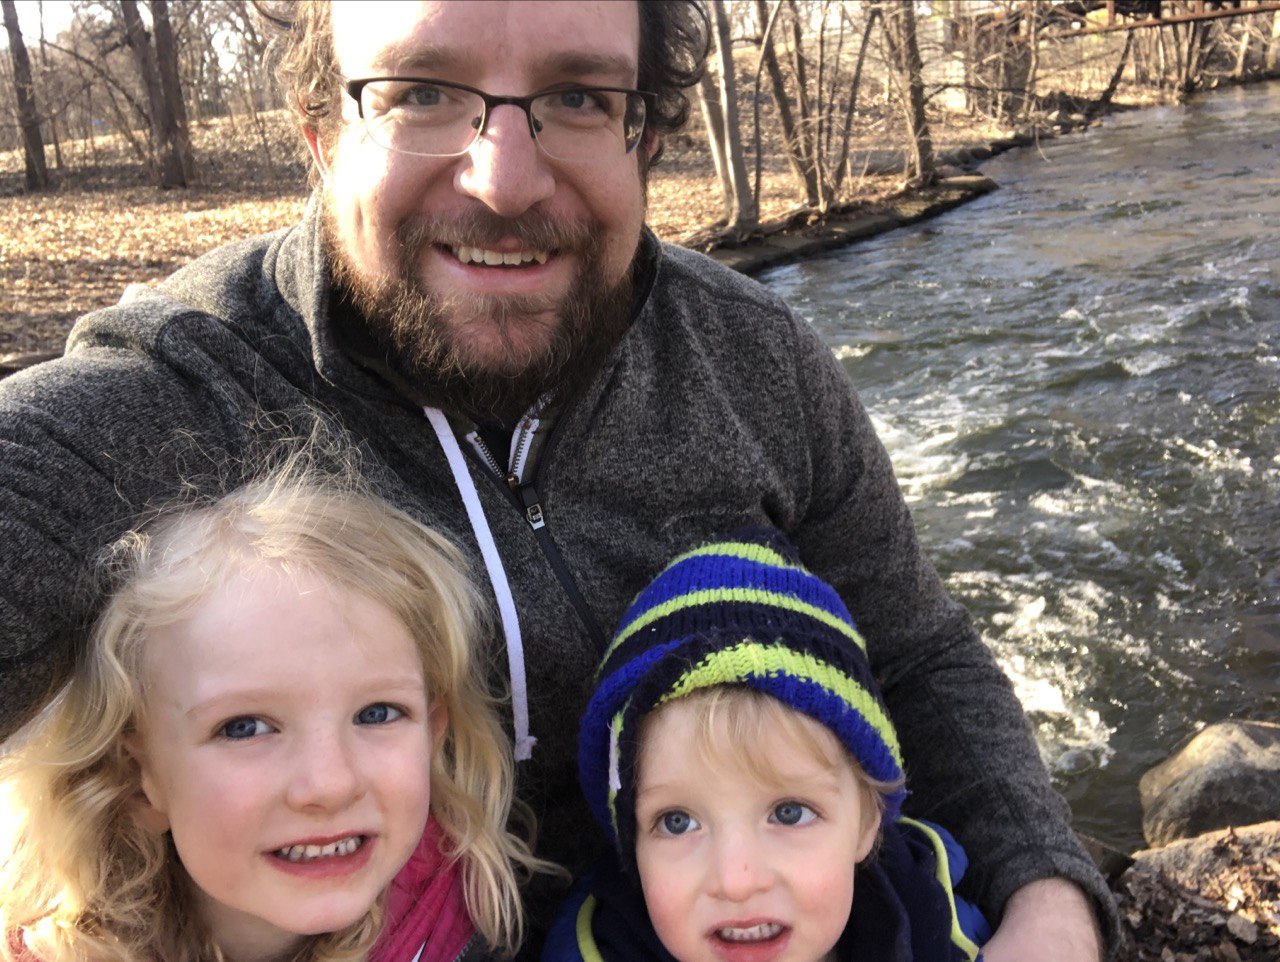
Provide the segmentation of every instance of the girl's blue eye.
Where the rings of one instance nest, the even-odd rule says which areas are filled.
[[[236,740],[242,740],[268,733],[273,729],[261,719],[250,716],[245,716],[230,720],[221,726],[218,733],[224,738]]]
[[[355,718],[356,723],[362,725],[378,725],[385,724],[403,717],[404,711],[385,703],[377,703],[366,706],[359,711]]]
[[[772,820],[779,824],[786,826],[795,826],[807,824],[817,817],[816,813],[808,806],[796,801],[784,801],[773,807]]]
[[[661,834],[672,836],[679,836],[694,830],[699,827],[697,821],[685,811],[675,810],[664,813],[660,818],[658,827]]]

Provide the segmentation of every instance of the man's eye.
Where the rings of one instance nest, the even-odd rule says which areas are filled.
[[[568,90],[555,95],[555,108],[569,111],[580,112],[598,111],[607,109],[607,102],[603,94],[589,90]]]
[[[375,703],[362,708],[355,717],[356,723],[362,725],[382,725],[396,720],[404,716],[404,712],[397,707],[384,703]]]
[[[427,84],[416,84],[408,87],[400,93],[396,100],[396,104],[411,107],[429,107],[439,105],[443,98],[443,92],[439,87]]]
[[[680,836],[700,827],[695,819],[685,811],[675,810],[664,813],[659,819],[657,827],[660,834],[672,836]]]
[[[229,720],[223,724],[217,732],[221,737],[234,740],[242,740],[265,734],[275,730],[261,719],[250,716],[245,716]]]
[[[802,803],[794,801],[784,801],[775,806],[770,819],[779,824],[787,826],[795,826],[807,824],[817,818],[817,814],[808,806]]]

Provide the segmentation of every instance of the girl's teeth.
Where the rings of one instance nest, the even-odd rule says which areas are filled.
[[[776,923],[762,923],[758,925],[746,928],[726,927],[717,930],[717,936],[725,941],[736,942],[753,942],[764,941],[774,938],[783,931],[783,925]]]
[[[277,850],[276,855],[292,862],[308,861],[324,857],[346,856],[352,854],[360,847],[364,840],[363,836],[353,836],[323,846],[317,845],[295,845]]]

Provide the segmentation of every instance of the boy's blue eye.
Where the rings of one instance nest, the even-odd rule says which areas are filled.
[[[773,808],[772,821],[785,826],[794,826],[807,824],[817,817],[816,813],[808,806],[802,803],[794,801],[786,801],[778,804]]]
[[[377,703],[366,706],[359,711],[355,717],[355,723],[362,725],[378,725],[385,724],[403,717],[404,713],[401,709],[385,703]]]
[[[663,835],[677,836],[685,834],[699,827],[695,819],[685,811],[675,810],[663,814],[659,820],[659,829]]]
[[[225,738],[235,740],[243,740],[267,733],[273,730],[267,723],[257,717],[245,716],[233,719],[223,724],[219,730],[219,735]]]

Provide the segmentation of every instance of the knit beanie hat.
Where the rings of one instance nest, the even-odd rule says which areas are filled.
[[[597,687],[582,721],[579,738],[579,776],[589,806],[628,866],[634,862],[636,737],[641,719],[662,704],[700,689],[739,684],[760,690],[821,723],[836,735],[872,779],[902,784],[903,771],[897,738],[868,665],[864,641],[836,590],[803,568],[791,543],[777,530],[752,527],[679,556],[638,595],[624,617],[597,673]],[[896,819],[906,792],[900,787],[885,798],[887,820]]]

